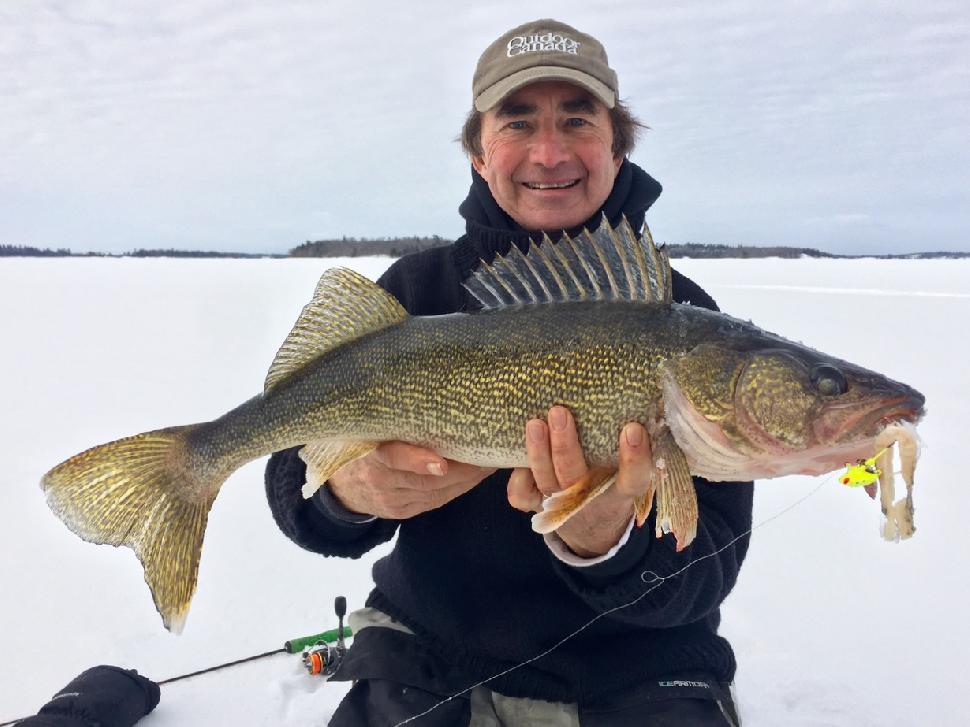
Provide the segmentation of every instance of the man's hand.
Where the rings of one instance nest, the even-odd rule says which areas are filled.
[[[468,491],[495,470],[457,462],[443,458],[431,450],[402,442],[385,442],[368,455],[349,463],[331,476],[327,485],[338,500],[351,511],[389,519],[406,519],[441,506]]]
[[[632,516],[634,499],[646,493],[649,480],[654,468],[649,438],[645,429],[638,423],[628,423],[621,432],[619,443],[619,467],[616,483],[566,522],[557,533],[571,550],[580,557],[591,557],[605,553],[619,541]],[[538,419],[528,421],[526,428],[526,444],[529,467],[514,470],[508,484],[508,498],[511,505],[521,511],[534,512],[541,510],[543,498],[568,487],[579,479],[588,470],[579,441],[574,419],[568,409],[558,406],[549,410],[547,423]]]

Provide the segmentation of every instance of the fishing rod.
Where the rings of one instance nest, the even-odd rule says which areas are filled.
[[[320,633],[287,640],[281,648],[272,650],[161,680],[155,683],[161,686],[282,653],[294,654],[302,652],[302,660],[308,674],[328,678],[334,674],[342,662],[347,650],[345,639],[353,635],[350,627],[344,625],[343,620],[346,613],[346,599],[343,595],[335,598],[334,609],[338,619],[338,627]],[[27,716],[0,723],[0,727],[14,725],[29,718]]]
[[[160,686],[206,673],[211,672],[285,652],[292,654],[302,651],[303,663],[310,675],[318,675],[327,678],[333,675],[343,659],[346,652],[345,637],[353,636],[351,629],[343,625],[343,619],[346,614],[346,597],[338,596],[335,600],[335,612],[338,618],[338,627],[321,633],[289,640],[280,648],[170,678],[157,682]]]

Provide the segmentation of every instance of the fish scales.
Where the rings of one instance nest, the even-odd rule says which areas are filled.
[[[718,335],[718,319],[710,320],[703,309],[627,302],[591,302],[565,306],[545,305],[519,310],[503,309],[476,314],[413,318],[324,355],[291,381],[202,427],[193,434],[193,444],[207,462],[230,456],[229,466],[316,439],[400,439],[436,449],[445,456],[463,455],[463,461],[493,467],[523,466],[526,462],[523,434],[526,421],[544,415],[552,405],[565,405],[573,412],[589,464],[616,464],[617,436],[624,423],[654,416],[660,399],[659,367],[664,361]]]

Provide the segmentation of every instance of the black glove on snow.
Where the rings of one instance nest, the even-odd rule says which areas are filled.
[[[61,690],[34,716],[16,724],[28,727],[131,727],[142,717],[152,711],[160,700],[159,685],[134,671],[108,665],[100,665],[84,671]]]

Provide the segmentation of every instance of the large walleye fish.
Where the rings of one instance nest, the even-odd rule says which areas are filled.
[[[140,434],[87,450],[52,469],[41,481],[51,508],[76,534],[88,541],[132,547],[143,565],[145,577],[167,629],[181,630],[195,586],[208,511],[225,479],[245,462],[298,444],[308,467],[307,497],[337,469],[387,440],[403,440],[431,448],[445,457],[489,467],[525,467],[524,425],[559,403],[573,412],[590,471],[581,481],[548,500],[532,523],[537,532],[550,532],[615,481],[619,431],[632,420],[648,427],[656,465],[649,493],[635,504],[637,520],[642,525],[656,499],[656,534],[673,533],[680,549],[695,538],[698,514],[692,474],[714,481],[761,479],[796,473],[815,475],[830,472],[898,441],[907,496],[894,503],[891,449],[880,457],[884,534],[889,538],[907,537],[913,532],[911,491],[917,451],[913,423],[921,417],[924,397],[912,388],[717,312],[671,302],[671,274],[666,252],[657,250],[645,228],[641,241],[625,221],[615,231],[604,221],[597,231],[535,245],[479,267],[465,286],[483,304],[480,312],[414,318],[388,293],[350,269],[328,269],[272,364],[262,393],[213,421]]]

